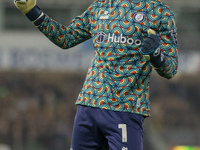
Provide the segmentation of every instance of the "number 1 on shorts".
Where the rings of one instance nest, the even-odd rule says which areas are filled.
[[[127,128],[126,124],[119,124],[118,127],[120,129],[122,129],[122,142],[127,142]]]

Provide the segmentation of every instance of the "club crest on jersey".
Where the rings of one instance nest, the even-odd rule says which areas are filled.
[[[133,16],[133,20],[137,23],[139,23],[143,22],[145,18],[145,14],[142,12],[136,12]]]
[[[106,34],[102,31],[101,30],[98,34],[97,41],[95,42],[99,43],[103,43],[104,41],[104,39]]]

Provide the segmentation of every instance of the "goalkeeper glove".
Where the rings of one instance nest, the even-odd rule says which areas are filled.
[[[36,0],[14,0],[14,3],[17,8],[24,14],[27,16],[30,21],[34,22],[35,25],[39,25],[44,19],[45,15],[44,17],[44,14],[36,4]]]
[[[160,50],[159,45],[160,47],[160,41],[158,36],[157,36],[155,31],[151,29],[150,29],[146,32],[148,32],[148,37],[146,37],[146,38],[142,44],[141,49],[140,47],[140,51],[146,60],[151,62],[153,66],[157,68],[161,67],[164,63],[164,55]]]

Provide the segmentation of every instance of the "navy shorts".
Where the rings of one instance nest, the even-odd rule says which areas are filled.
[[[142,115],[132,114],[134,113],[119,112],[108,110],[97,108],[89,107],[78,105],[74,125],[71,146],[71,150],[143,150],[143,121],[144,119]]]

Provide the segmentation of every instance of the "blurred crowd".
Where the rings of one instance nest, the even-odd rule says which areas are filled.
[[[153,77],[151,84],[151,119],[153,124],[157,131],[163,139],[168,145],[199,145],[200,141],[200,117],[199,119],[200,109],[200,80],[197,75],[188,75],[178,74],[174,79],[170,80],[163,79],[159,77]]]
[[[11,146],[12,150],[30,150],[34,149],[41,150],[64,150],[68,146],[70,141],[74,115],[76,107],[74,103],[82,86],[84,76],[80,74],[59,74],[43,73],[45,74],[37,73],[22,73],[11,72],[7,73],[1,73],[0,78],[0,143],[7,144]]]
[[[31,72],[0,72],[0,144],[6,144],[10,146],[12,150],[60,150],[69,149],[73,122],[76,109],[75,102],[84,82],[85,73],[55,73],[47,72],[43,73]],[[151,117],[147,119],[147,124],[150,119],[156,130],[167,143],[174,144],[181,144],[187,141],[187,144],[193,144],[198,143],[200,139],[197,134],[197,130],[200,122],[198,118],[200,101],[199,102],[200,92],[200,79],[193,80],[195,77],[181,77],[177,79],[169,80],[156,76],[152,76],[150,91],[151,105]],[[144,141],[146,149],[150,150],[148,142]],[[182,137],[183,131],[188,131],[186,136]],[[181,134],[176,131],[179,131],[180,129]],[[191,135],[187,135],[189,131]]]

